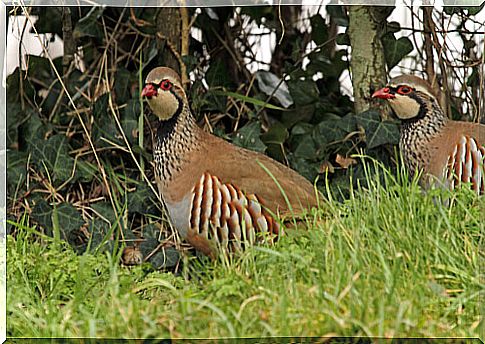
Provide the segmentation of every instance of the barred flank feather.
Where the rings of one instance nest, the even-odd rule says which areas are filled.
[[[457,187],[462,183],[471,183],[473,190],[481,194],[485,193],[485,146],[479,146],[475,139],[465,135],[464,134],[454,148],[452,153],[449,157],[448,162],[444,170],[444,175],[449,182],[450,188],[453,189]]]
[[[198,183],[194,186],[190,214],[190,220],[191,230],[209,240],[213,240],[223,247],[227,247],[230,242],[233,249],[239,249],[241,240],[252,244],[256,241],[258,233],[273,234],[275,238],[280,230],[280,224],[262,207],[262,200],[253,194],[246,194],[234,185],[227,183],[222,183],[219,178],[206,172],[201,177]]]

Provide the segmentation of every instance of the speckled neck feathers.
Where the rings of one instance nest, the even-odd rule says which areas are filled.
[[[429,161],[432,153],[427,148],[427,143],[437,136],[446,124],[448,120],[436,100],[424,95],[414,97],[421,105],[420,114],[416,117],[402,122],[400,141],[400,149],[403,155],[404,160],[412,175],[418,171],[424,168]]]
[[[167,120],[159,122],[159,126],[155,135],[153,151],[155,164],[155,170],[163,184],[171,181],[176,173],[180,171],[187,162],[188,154],[197,148],[197,136],[200,130],[195,121],[187,104],[180,100],[180,109],[174,116]]]

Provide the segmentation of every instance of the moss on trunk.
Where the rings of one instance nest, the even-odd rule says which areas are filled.
[[[372,93],[386,83],[386,65],[383,46],[380,38],[382,29],[389,14],[389,9],[385,7],[359,6],[351,6],[349,9],[349,26],[348,31],[351,43],[352,50],[351,67],[356,113],[360,113],[374,106],[382,106],[382,103],[376,101],[371,98]],[[384,115],[388,111],[383,111]]]

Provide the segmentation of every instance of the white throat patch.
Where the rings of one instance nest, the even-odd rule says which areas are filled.
[[[174,116],[179,106],[179,101],[170,91],[166,91],[159,89],[157,95],[147,100],[150,107],[155,115],[157,115],[161,120],[165,120],[169,119]]]
[[[401,119],[409,119],[415,117],[419,114],[420,108],[420,104],[414,99],[408,96],[405,96],[397,94],[396,93],[395,98],[388,100],[397,117]]]

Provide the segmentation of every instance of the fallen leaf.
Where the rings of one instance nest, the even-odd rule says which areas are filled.
[[[342,168],[347,169],[349,166],[357,164],[357,162],[355,159],[351,158],[345,157],[339,154],[337,154],[335,162],[342,167]]]
[[[320,166],[319,173],[334,173],[335,170],[333,165],[327,160],[325,160]]]

